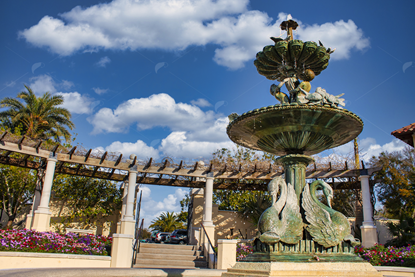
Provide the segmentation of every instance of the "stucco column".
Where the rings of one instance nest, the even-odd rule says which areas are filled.
[[[213,177],[213,173],[208,173],[208,175],[206,178],[206,180],[204,194],[205,201],[204,206],[204,210],[203,223],[205,227],[213,225],[212,217],[212,213],[213,193],[213,183],[214,179]]]
[[[33,201],[31,209],[28,215],[27,216],[25,229],[31,229],[33,225],[33,221],[34,213],[38,208],[40,204],[41,194],[41,184],[42,180],[39,179],[39,176],[36,183],[35,191],[33,199]]]
[[[212,217],[213,190],[213,182],[214,180],[213,173],[208,173],[206,180],[204,192],[204,196],[205,200],[204,205],[204,209],[203,224],[205,228],[207,235],[214,247],[215,245],[215,225],[213,224]],[[213,264],[214,254],[213,250],[209,244],[209,240],[204,236],[204,247],[205,253],[210,259],[209,263],[209,267],[212,268]]]
[[[126,207],[127,203],[128,185],[128,181],[125,181],[124,184],[122,203],[121,215],[121,219],[118,223],[117,221],[117,233],[120,233],[121,229],[121,220],[124,218],[125,214]]]
[[[135,190],[136,186],[137,172],[138,174],[137,167],[136,165],[129,169],[128,193],[127,191],[127,201],[125,209],[125,214],[121,221],[121,233],[124,234],[133,235],[134,237],[135,231],[135,222],[133,214],[134,208]]]
[[[371,247],[375,245],[378,241],[376,227],[373,221],[373,211],[371,201],[371,197],[369,185],[369,177],[367,169],[360,170],[360,175],[359,179],[361,183],[362,196],[363,202],[363,218],[364,220],[362,226],[361,226],[362,244],[363,247]]]
[[[45,231],[49,231],[50,227],[50,219],[51,213],[49,208],[49,204],[51,191],[54,175],[55,168],[57,160],[55,156],[51,153],[50,157],[47,159],[47,163],[45,177],[41,195],[40,204],[37,209],[34,213],[33,224],[32,229],[43,232]]]

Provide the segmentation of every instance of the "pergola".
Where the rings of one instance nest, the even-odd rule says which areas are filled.
[[[163,163],[155,163],[152,158],[145,162],[138,161],[136,157],[129,159],[123,159],[123,155],[115,155],[107,152],[103,153],[96,153],[91,149],[87,150],[74,148],[68,149],[60,145],[52,145],[32,140],[24,136],[15,136],[5,132],[0,137],[0,163],[10,165],[38,170],[45,169],[44,181],[39,205],[32,207],[33,219],[30,227],[40,231],[48,231],[50,223],[49,203],[54,174],[59,173],[73,175],[84,176],[128,183],[128,187],[125,191],[125,196],[127,200],[125,212],[122,216],[120,234],[133,235],[135,223],[133,213],[136,184],[144,184],[170,186],[198,188],[204,188],[205,197],[204,218],[204,226],[212,226],[212,201],[213,189],[244,190],[266,190],[268,182],[275,177],[283,174],[282,168],[273,164],[266,166],[256,164],[248,166],[239,165],[231,166],[224,164],[215,165],[211,162],[208,166],[198,161],[189,166],[182,161],[175,165],[166,159]],[[364,222],[373,223],[373,213],[369,181],[369,177],[380,168],[356,169],[349,169],[346,162],[343,169],[334,169],[329,162],[328,167],[319,169],[315,164],[308,167],[306,178],[311,179],[324,179],[331,183],[334,189],[362,188],[362,192],[364,216]]]

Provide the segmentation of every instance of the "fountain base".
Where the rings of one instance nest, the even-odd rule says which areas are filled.
[[[373,266],[368,263],[363,261],[358,263],[342,262],[329,262],[316,261],[312,262],[237,262],[233,268],[229,268],[226,273],[222,273],[222,277],[253,276],[288,276],[293,277],[297,276],[320,277],[322,276],[353,277],[363,276],[368,277],[381,277],[382,275]]]

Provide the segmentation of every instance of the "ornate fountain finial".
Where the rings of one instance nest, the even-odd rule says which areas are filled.
[[[296,30],[297,26],[298,28],[298,24],[296,21],[292,20],[292,18],[291,14],[288,14],[287,16],[287,20],[282,22],[280,26],[281,30],[287,30],[287,39],[288,41],[293,40],[293,30]]]

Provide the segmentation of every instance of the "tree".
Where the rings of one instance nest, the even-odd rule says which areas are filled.
[[[44,93],[41,97],[37,97],[29,87],[25,85],[26,91],[20,92],[16,97],[25,101],[25,105],[17,99],[7,97],[0,101],[0,107],[9,109],[0,112],[0,119],[2,124],[5,128],[9,128],[13,132],[14,127],[22,127],[22,133],[33,139],[47,139],[52,138],[56,141],[60,142],[62,137],[67,141],[72,137],[67,129],[68,127],[71,131],[74,127],[74,124],[71,120],[71,113],[66,109],[58,106],[63,104],[64,100],[62,96],[58,95],[53,96],[48,92]]]
[[[376,191],[377,197],[381,204],[383,204],[387,216],[393,218],[401,218],[406,216],[413,217],[415,216],[415,154],[413,149],[405,148],[403,151],[390,153],[386,152],[382,152],[378,157],[372,157],[369,163],[370,167],[381,167],[380,171],[374,173],[374,179],[377,180]]]
[[[94,227],[105,222],[107,217],[111,215],[116,211],[121,210],[122,200],[122,195],[115,182],[87,177],[64,175],[57,175],[54,181],[53,192],[54,190],[54,198],[59,200],[60,211],[58,216],[62,216],[62,221],[58,223],[64,228],[71,226],[72,222],[77,222],[77,227],[86,228]]]
[[[238,212],[240,217],[247,220],[255,226],[257,226],[259,221],[260,217],[264,211],[272,205],[271,198],[267,192],[259,191],[261,192],[250,192],[242,203],[239,207]]]
[[[162,232],[171,232],[177,229],[183,229],[184,227],[182,223],[179,220],[178,216],[173,212],[166,212],[168,213],[163,212],[159,217],[152,221],[152,224],[148,227]]]
[[[0,194],[2,195],[0,198],[0,203],[3,210],[8,216],[8,220],[6,228],[11,228],[16,217],[22,212],[26,205],[32,200],[34,192],[35,186],[36,175],[31,170],[23,168],[11,166],[4,165],[0,165]]]

